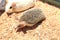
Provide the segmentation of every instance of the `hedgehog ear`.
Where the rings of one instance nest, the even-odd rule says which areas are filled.
[[[14,1],[12,4],[13,9],[16,5],[16,3]]]

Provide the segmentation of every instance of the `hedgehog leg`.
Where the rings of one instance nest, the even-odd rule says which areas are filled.
[[[21,21],[23,22],[19,22],[21,23],[18,25],[19,26],[15,28],[17,29],[22,28],[26,26],[26,22],[25,21]]]
[[[20,22],[20,28],[22,28],[26,26],[26,22],[25,21],[21,21],[23,22]]]

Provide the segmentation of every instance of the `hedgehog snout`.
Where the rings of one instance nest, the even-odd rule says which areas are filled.
[[[26,26],[26,24],[23,20],[22,22],[20,22],[18,26],[15,28],[16,30],[20,28],[22,28]]]

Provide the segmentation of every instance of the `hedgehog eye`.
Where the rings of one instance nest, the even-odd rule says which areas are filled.
[[[12,7],[11,5],[10,10]]]

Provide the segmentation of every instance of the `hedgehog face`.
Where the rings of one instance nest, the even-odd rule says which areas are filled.
[[[5,7],[5,12],[12,12],[12,7],[13,9],[16,5],[17,4],[13,1],[8,1],[8,2]]]
[[[13,12],[19,12],[24,10],[29,9],[29,8],[34,6],[34,0],[11,0],[13,1],[9,0],[5,8],[5,11],[8,12],[12,11]]]

